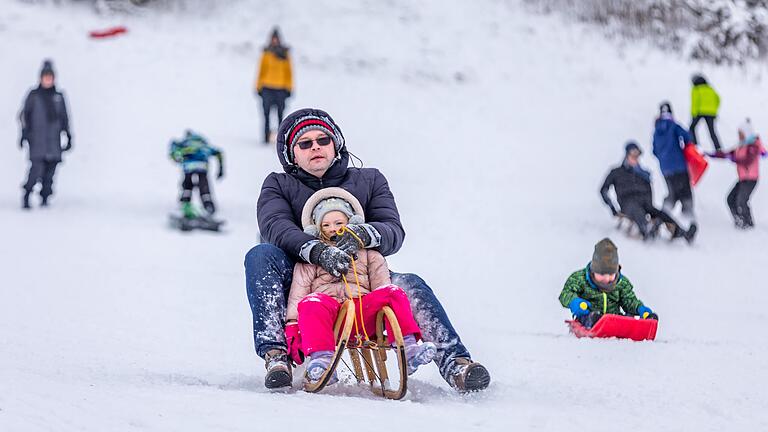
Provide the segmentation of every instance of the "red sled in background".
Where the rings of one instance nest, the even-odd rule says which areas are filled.
[[[693,143],[689,143],[685,145],[683,152],[688,169],[691,185],[695,186],[699,181],[708,167],[708,162]]]
[[[601,317],[590,330],[586,328],[576,320],[566,320],[572,334],[579,338],[585,337],[594,338],[609,338],[613,337],[625,339],[631,339],[635,341],[654,340],[656,335],[658,325],[658,321],[653,319],[637,319],[634,317],[611,314],[606,314]]]
[[[105,29],[101,30],[96,30],[89,32],[89,37],[95,39],[99,39],[110,38],[127,32],[127,28],[123,26],[116,26]]]

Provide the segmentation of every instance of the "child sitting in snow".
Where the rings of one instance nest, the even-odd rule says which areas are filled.
[[[369,335],[375,334],[375,317],[383,306],[390,306],[396,316],[404,337],[408,374],[414,373],[419,366],[429,363],[436,354],[436,346],[430,342],[416,344],[421,332],[412,314],[409,301],[403,289],[391,284],[387,262],[380,253],[371,249],[360,249],[354,259],[359,289],[352,268],[346,276],[350,292],[349,294],[343,280],[328,273],[320,266],[300,262],[295,265],[287,307],[285,331],[289,354],[297,364],[303,363],[302,353],[310,357],[306,367],[305,379],[311,383],[318,382],[329,366],[335,347],[333,326],[342,304],[351,295],[357,309],[362,307],[363,325]],[[364,224],[363,210],[358,200],[344,189],[334,187],[322,189],[311,196],[305,205],[302,217],[304,231],[319,238],[323,242],[333,244],[336,234],[348,224]],[[391,344],[395,337],[388,331],[388,339]],[[335,371],[329,383],[337,382]],[[358,288],[363,299],[358,301]]]
[[[749,201],[759,179],[759,158],[766,155],[766,150],[763,146],[758,135],[754,131],[751,121],[747,119],[738,129],[739,142],[737,148],[724,153],[725,157],[735,162],[737,166],[738,180],[727,197],[727,204],[733,216],[736,227],[742,229],[754,228],[754,223],[749,205]],[[710,156],[719,157],[715,154]]]
[[[585,269],[574,271],[567,280],[559,298],[563,307],[569,308],[576,319],[587,328],[591,328],[603,314],[621,314],[621,310],[628,315],[638,315],[644,319],[658,319],[657,315],[634,295],[632,283],[621,274],[616,245],[609,239],[605,238],[596,244],[591,262]]]

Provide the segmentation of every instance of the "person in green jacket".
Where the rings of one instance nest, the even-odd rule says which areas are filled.
[[[587,328],[591,328],[604,314],[637,315],[644,319],[658,319],[658,315],[637,298],[633,290],[633,286],[627,277],[621,274],[616,245],[609,238],[605,238],[596,244],[591,262],[583,269],[578,270],[572,273],[567,280],[558,298],[562,306],[569,309],[577,320]]]
[[[696,126],[701,119],[704,119],[707,125],[711,139],[715,147],[715,151],[721,153],[722,151],[715,129],[714,123],[717,116],[720,102],[719,94],[711,87],[703,76],[697,74],[692,76],[691,107],[691,111],[692,121],[689,130],[693,143],[698,144],[695,132]]]

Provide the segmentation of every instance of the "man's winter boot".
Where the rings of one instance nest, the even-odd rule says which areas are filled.
[[[418,345],[415,338],[412,334],[404,337],[405,345],[405,352],[407,363],[407,374],[412,375],[421,366],[430,363],[435,357],[437,352],[435,344],[430,342],[424,342]]]
[[[475,362],[468,358],[462,357],[458,357],[453,360],[451,365],[447,369],[447,376],[444,377],[449,384],[455,389],[460,392],[470,392],[483,390],[488,387],[490,380],[490,375],[487,369],[479,363]]]
[[[265,381],[265,387],[269,389],[273,389],[291,386],[292,378],[292,372],[288,361],[288,357],[285,351],[277,349],[274,349],[267,352],[265,356],[265,366],[267,370]]]
[[[41,206],[43,207],[47,207],[48,205],[48,196],[41,196]]]
[[[30,209],[31,207],[29,202],[30,192],[25,192],[22,199],[22,208],[25,209]]]
[[[310,357],[310,359],[306,366],[305,379],[310,383],[316,383],[321,380],[322,376],[330,366],[332,357],[334,353],[333,351],[319,351],[313,353]],[[327,384],[327,385],[331,385],[339,381],[335,370],[333,374]]]

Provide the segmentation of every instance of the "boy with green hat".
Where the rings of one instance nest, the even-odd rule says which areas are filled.
[[[559,299],[562,306],[570,309],[575,318],[587,328],[591,328],[604,314],[617,314],[638,315],[644,319],[658,319],[658,315],[654,312],[635,296],[631,282],[621,274],[616,245],[609,238],[605,238],[595,245],[592,261],[583,269],[578,270],[572,273],[567,280],[560,294]]]

